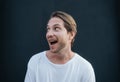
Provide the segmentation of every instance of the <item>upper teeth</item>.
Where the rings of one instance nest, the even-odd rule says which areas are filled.
[[[51,41],[53,42],[49,42],[52,44],[56,43],[58,41]]]

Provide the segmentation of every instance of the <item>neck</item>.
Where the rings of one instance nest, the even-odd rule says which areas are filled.
[[[46,54],[49,60],[54,63],[57,64],[63,64],[67,62],[72,58],[73,58],[74,54],[74,51],[73,53],[70,49],[69,51],[66,51],[57,53],[53,53],[49,51],[47,51],[47,54]]]

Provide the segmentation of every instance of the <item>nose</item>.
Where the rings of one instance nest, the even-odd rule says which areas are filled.
[[[46,37],[48,38],[52,37],[54,34],[55,33],[51,30],[49,30],[48,32],[47,30]]]

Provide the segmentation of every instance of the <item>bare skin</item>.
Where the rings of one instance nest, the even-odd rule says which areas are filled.
[[[52,63],[59,64],[64,64],[68,62],[69,60],[73,58],[74,54],[73,52],[70,52],[70,54],[65,53],[67,54],[61,54],[57,55],[59,54],[54,54],[49,51],[47,51],[47,54],[46,54],[48,58]]]
[[[67,32],[67,30],[65,29],[63,20],[59,19],[61,18],[54,17],[52,18],[48,21],[47,29],[46,38],[48,42],[50,49],[51,50],[48,50],[46,54],[48,59],[53,63],[58,64],[64,64],[68,62],[69,60],[73,58],[74,54],[74,53],[71,49],[71,42],[75,35],[75,33],[73,32]]]

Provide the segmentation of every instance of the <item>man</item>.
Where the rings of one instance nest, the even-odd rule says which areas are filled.
[[[55,11],[57,12],[53,12],[48,22],[47,27],[46,39],[47,39],[49,46],[50,49],[39,53],[33,56],[30,60],[28,64],[28,67],[25,79],[25,82],[95,82],[95,76],[94,71],[90,63],[79,55],[71,50],[71,48],[73,44],[75,36],[77,32],[76,27],[76,23],[71,15],[68,14],[64,12],[60,11]]]

